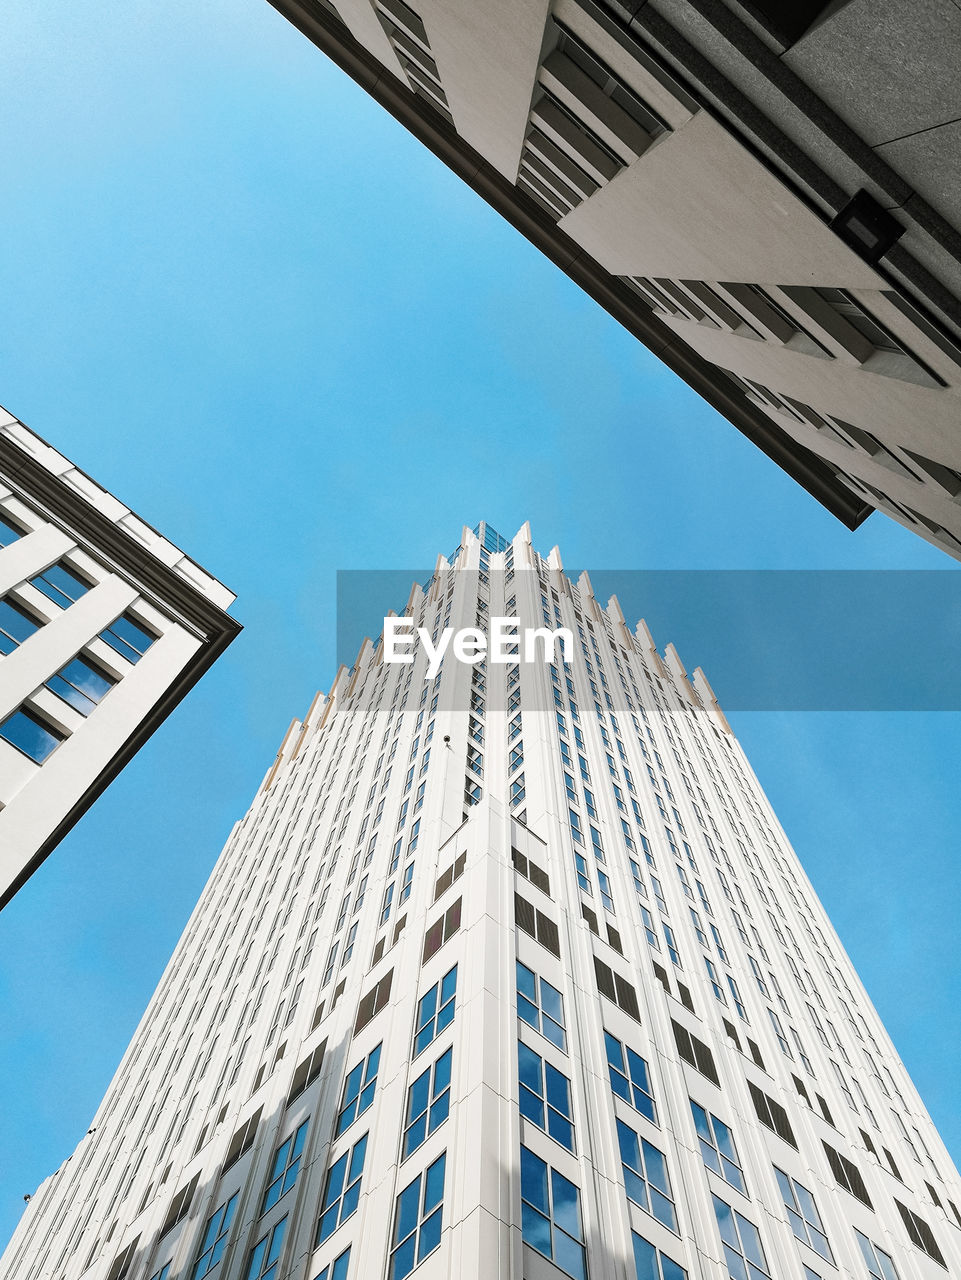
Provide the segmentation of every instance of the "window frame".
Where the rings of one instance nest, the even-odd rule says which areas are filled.
[[[443,1235],[443,1216],[446,1176],[446,1151],[444,1151],[395,1197],[387,1280],[403,1280],[441,1246]],[[397,1237],[402,1224],[403,1201],[412,1191],[416,1196],[416,1208],[413,1225],[402,1237]],[[398,1254],[409,1242],[413,1242],[414,1252],[406,1271],[397,1268]],[[424,1250],[424,1232],[436,1218],[436,1239],[431,1243],[432,1236],[428,1237],[427,1246]],[[431,1190],[432,1175],[440,1184],[436,1199],[428,1201],[428,1196],[436,1193]],[[440,1167],[439,1175],[434,1173]]]
[[[415,1015],[413,1059],[420,1055],[452,1022],[456,1012],[457,963],[450,970],[420,997]],[[433,1010],[425,1019],[424,1014],[426,1002],[433,997]],[[428,1038],[421,1040],[428,1028],[432,1028]],[[449,986],[449,995],[444,997]]]
[[[674,1234],[679,1235],[677,1211],[666,1155],[647,1138],[617,1116],[615,1120],[622,1173],[627,1198]],[[637,1156],[632,1163],[628,1158],[626,1147],[633,1138],[633,1154]],[[665,1216],[655,1210],[661,1209]],[[639,1193],[643,1199],[636,1198]],[[651,1172],[652,1165],[656,1172]]]
[[[307,1133],[310,1121],[308,1117],[276,1149],[261,1202],[261,1216],[276,1205],[296,1183]],[[276,1197],[270,1200],[271,1190],[279,1184],[280,1189]],[[292,1169],[293,1177],[287,1182]]]
[[[405,1118],[401,1146],[401,1163],[407,1159],[448,1119],[452,1081],[452,1060],[453,1046],[449,1046],[408,1086],[404,1114]],[[412,1115],[412,1108],[417,1100],[414,1092],[426,1078],[426,1098],[423,1108]],[[423,1135],[410,1146],[408,1139],[411,1132],[422,1118],[424,1122]],[[442,1116],[435,1121],[434,1116],[439,1107],[443,1110]],[[438,1068],[440,1068],[440,1088],[438,1091]]]

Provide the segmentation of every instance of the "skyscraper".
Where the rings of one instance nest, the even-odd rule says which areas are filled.
[[[571,582],[555,549],[546,560],[534,551],[526,525],[510,543],[482,523],[410,595],[402,615],[424,631],[405,664],[387,660],[387,641],[368,642],[288,732],[246,815],[234,828],[87,1135],[32,1199],[2,1261],[5,1280],[204,1280],[403,1280],[407,1275],[545,1280],[680,1280],[691,1278],[922,1280],[961,1264],[961,1187],[948,1155],[700,670],[690,680],[671,646],[660,657],[643,622],[629,631],[615,600],[600,608],[586,574]],[[474,627],[491,637],[506,616],[535,651],[469,664],[450,646],[437,674],[425,679],[430,654],[450,632]],[[540,631],[570,631],[570,649],[550,659]]]
[[[238,633],[241,626],[226,613],[235,598],[231,591],[83,471],[5,410],[0,409],[0,907],[15,893]]]
[[[961,560],[961,449],[957,433],[961,379],[961,223],[956,56],[961,18],[952,0],[930,0],[924,11],[855,0],[387,0],[270,0],[276,8],[571,278],[763,451],[852,529],[875,508]]]

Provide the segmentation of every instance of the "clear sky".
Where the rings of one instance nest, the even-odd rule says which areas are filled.
[[[461,526],[485,518],[506,535],[530,518],[539,550],[560,544],[566,563],[593,568],[951,568],[950,560],[879,515],[853,536],[666,371],[261,0],[102,0],[98,5],[12,0],[3,16],[0,232],[0,401],[238,592],[242,636],[0,916],[0,1242],[12,1231],[27,1194],[71,1152],[93,1114],[233,822],[242,816],[288,725],[333,677],[335,570],[427,566],[456,544]],[[738,713],[734,726],[948,1144],[961,1153],[956,1091],[961,999],[957,956],[956,761],[961,758],[961,718],[954,714]],[[709,641],[684,661],[712,671]]]

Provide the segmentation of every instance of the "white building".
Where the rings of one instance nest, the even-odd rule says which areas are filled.
[[[636,337],[852,529],[876,508],[961,560],[961,141],[960,12],[951,0],[909,8],[889,0],[273,0],[273,5]],[[638,404],[638,429],[650,429]]]
[[[145,522],[5,410],[0,410],[0,906],[5,904],[236,635],[240,626],[224,612],[236,597]]]
[[[630,632],[615,601],[601,610],[586,578],[566,579],[556,548],[546,561],[533,551],[526,525],[510,544],[481,524],[403,610],[432,634],[506,614],[528,627],[569,627],[576,642],[571,666],[446,662],[436,680],[425,681],[423,651],[411,666],[383,664],[372,642],[291,727],[246,816],[235,827],[86,1137],[33,1197],[2,1260],[4,1280],[402,1280],[416,1269],[422,1280],[584,1280],[814,1280],[934,1280],[961,1266],[961,1184],[926,1112],[700,671],[689,681],[673,648],[660,658],[643,623]]]

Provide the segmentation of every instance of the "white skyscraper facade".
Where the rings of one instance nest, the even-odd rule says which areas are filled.
[[[6,410],[0,408],[0,909],[13,897],[77,821],[237,635],[241,626],[227,613],[235,594],[117,498]]]
[[[643,622],[630,631],[615,600],[601,608],[586,576],[567,578],[556,549],[545,560],[533,549],[527,525],[509,542],[481,523],[412,595],[402,613],[432,636],[510,616],[523,628],[569,629],[569,659],[466,663],[450,651],[432,679],[422,645],[409,665],[384,661],[384,641],[368,642],[288,733],[247,814],[234,828],[100,1108],[75,1151],[33,1196],[0,1265],[5,1280],[384,1280],[505,1277],[511,1280],[833,1280],[926,1280],[961,1272],[961,1184],[945,1149],[703,675],[689,679],[673,647],[660,657]]]

